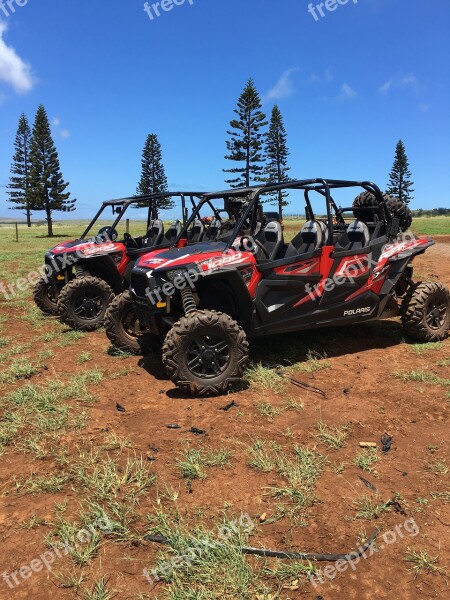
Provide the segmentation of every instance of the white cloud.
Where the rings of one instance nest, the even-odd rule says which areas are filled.
[[[406,89],[410,89],[417,94],[418,90],[418,81],[417,77],[413,74],[409,74],[404,77],[403,78],[400,83],[402,87]]]
[[[393,80],[391,79],[387,81],[383,84],[383,85],[379,87],[378,92],[383,95],[387,94],[392,87],[393,83]]]
[[[349,84],[345,83],[344,83],[341,88],[340,98],[343,99],[352,99],[356,97],[357,95],[355,91]]]
[[[68,139],[71,135],[70,131],[64,128],[60,128],[61,123],[61,119],[56,116],[51,120],[51,124],[54,130],[55,135],[56,135],[64,139]]]
[[[12,86],[16,92],[23,93],[29,92],[32,88],[34,84],[33,77],[31,73],[31,67],[20,58],[14,49],[5,43],[3,36],[7,29],[6,23],[0,21],[0,81],[3,81]]]
[[[319,75],[316,73],[311,74],[311,75],[308,80],[307,83],[314,83],[327,84],[333,81],[334,77],[332,72],[329,68],[324,70],[323,74]]]
[[[274,87],[266,94],[265,99],[266,101],[270,100],[281,99],[291,96],[294,92],[294,88],[292,78],[293,73],[299,70],[298,68],[291,68],[283,73],[281,77]]]
[[[428,112],[430,108],[430,105],[425,103],[420,103],[419,106],[419,110],[423,112]]]
[[[401,77],[392,78],[385,82],[378,90],[381,95],[385,95],[389,92],[393,90],[394,88],[398,89],[409,90],[416,94],[420,93],[419,92],[419,83],[418,79],[414,74],[410,73]]]

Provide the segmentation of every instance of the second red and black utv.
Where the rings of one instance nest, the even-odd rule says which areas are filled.
[[[156,248],[170,246],[177,238],[190,213],[194,210],[202,194],[197,192],[169,192],[118,199],[104,202],[91,222],[79,239],[63,242],[51,249],[45,256],[45,276],[36,284],[34,292],[35,303],[45,314],[58,315],[63,323],[77,330],[92,331],[103,324],[106,311],[115,296],[128,288],[130,273],[137,259],[142,255]],[[174,221],[165,232],[163,222],[159,217],[163,208],[172,208],[177,199],[181,205],[178,212],[179,220]],[[146,212],[146,221],[132,221],[132,228],[136,228],[135,234],[131,235],[126,224],[133,208]],[[104,219],[110,209],[113,214],[111,225],[102,226],[97,234],[92,234],[97,224]]]
[[[132,270],[130,291],[119,297],[111,307],[105,324],[111,341],[126,344],[123,325],[125,314],[130,319],[133,310],[146,336],[156,335],[163,338],[163,362],[169,376],[182,389],[196,395],[220,394],[242,378],[248,359],[248,338],[339,325],[349,325],[400,316],[407,336],[419,341],[435,341],[443,339],[448,333],[450,314],[450,293],[440,282],[414,282],[412,260],[434,244],[433,240],[404,232],[411,222],[409,209],[397,201],[385,197],[374,183],[316,179],[205,195],[181,233],[174,247],[149,253],[141,257]],[[261,203],[266,195],[280,190],[302,194],[307,221],[289,243],[285,243],[282,225],[274,219],[264,225],[261,216]],[[214,241],[184,246],[193,226],[206,206],[217,217],[210,226],[215,228]],[[364,190],[349,208],[340,208],[335,198],[353,192],[356,187]],[[226,214],[234,213],[238,218],[224,221],[217,206],[221,202]],[[322,219],[313,209],[313,196],[320,199]]]

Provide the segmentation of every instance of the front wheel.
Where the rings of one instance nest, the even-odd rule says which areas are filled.
[[[76,330],[83,331],[94,331],[103,325],[107,309],[115,297],[114,293],[110,286],[102,279],[89,276],[74,279],[63,288],[58,298],[58,311],[62,322],[67,325]]]
[[[182,390],[198,396],[218,395],[226,392],[231,385],[241,380],[248,360],[249,345],[245,334],[236,321],[226,314],[208,310],[192,312],[179,320],[167,334],[163,347],[163,364],[171,380]]]
[[[419,342],[434,342],[443,340],[446,336],[450,327],[450,292],[444,285],[438,282],[421,282],[411,286],[407,293],[403,302],[401,311],[402,315],[402,320],[405,332],[409,337]]]
[[[33,296],[35,303],[44,315],[56,316],[58,313],[57,298],[52,281],[49,279],[41,278],[36,284],[33,291]]]
[[[107,337],[116,348],[136,355],[145,354],[151,351],[159,343],[159,338],[157,335],[142,333],[139,321],[133,307],[130,291],[126,291],[115,298],[108,309],[105,318],[105,328]]]

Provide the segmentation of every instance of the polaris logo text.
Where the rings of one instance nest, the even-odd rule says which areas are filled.
[[[345,311],[343,316],[349,316],[361,314],[365,314],[370,312],[371,311],[371,307],[364,307],[366,308],[353,309],[346,311]]]

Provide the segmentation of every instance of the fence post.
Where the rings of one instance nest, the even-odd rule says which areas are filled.
[[[130,219],[126,219],[126,233],[129,234]]]
[[[15,232],[16,242],[20,241],[19,240],[19,234],[18,227],[18,223],[15,223]]]

